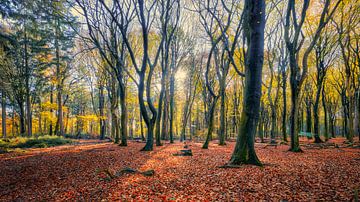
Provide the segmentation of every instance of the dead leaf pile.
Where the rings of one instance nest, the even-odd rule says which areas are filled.
[[[314,201],[318,200],[333,201],[348,201],[353,199],[355,190],[360,188],[360,150],[355,148],[342,148],[326,147],[318,149],[303,147],[304,153],[293,153],[287,151],[288,145],[280,145],[276,148],[272,147],[264,147],[266,144],[256,144],[256,149],[260,159],[264,164],[264,168],[246,165],[239,168],[219,168],[229,160],[234,147],[234,142],[228,142],[227,146],[210,145],[208,150],[201,149],[201,143],[191,143],[192,156],[173,156],[184,147],[182,143],[169,144],[167,143],[151,152],[140,152],[143,143],[130,142],[128,147],[120,147],[111,143],[97,143],[78,145],[70,145],[51,148],[31,150],[21,154],[9,153],[0,155],[0,201],[52,201],[75,200],[86,201],[111,201],[115,200],[128,201],[223,201],[252,201],[263,200],[278,201],[283,200],[294,201]],[[125,168],[130,168],[142,171],[155,170],[154,175],[148,176],[138,173],[123,173],[117,177],[110,180],[98,180],[105,174],[97,171],[105,169],[114,173]],[[334,141],[340,144],[342,140],[336,139]]]

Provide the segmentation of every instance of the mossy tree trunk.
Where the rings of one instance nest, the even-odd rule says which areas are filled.
[[[246,0],[245,2],[244,19],[245,31],[248,47],[245,58],[246,62],[245,69],[245,76],[244,99],[242,112],[239,127],[238,135],[234,151],[228,165],[252,164],[261,166],[262,165],[256,154],[254,144],[254,137],[256,133],[259,116],[261,92],[262,80],[262,72],[264,53],[264,39],[265,17],[265,1],[263,0],[256,1]]]

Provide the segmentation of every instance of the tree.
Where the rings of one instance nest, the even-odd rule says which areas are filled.
[[[320,95],[325,96],[325,92],[323,89],[325,79],[327,71],[332,64],[336,56],[335,51],[337,47],[336,44],[336,40],[333,40],[335,37],[333,33],[330,29],[325,29],[321,34],[318,41],[315,46],[315,50],[316,70],[316,75],[315,84],[317,88],[313,107],[314,121],[314,131],[315,143],[321,143],[322,141],[320,137],[319,122],[319,113]],[[325,103],[327,102],[323,99],[323,103],[325,119],[324,118],[325,128],[325,141],[329,140],[328,139],[327,128],[327,120],[326,116],[327,116]]]
[[[98,2],[102,4],[120,32],[126,48],[129,53],[130,59],[138,78],[137,82],[134,78],[133,80],[138,87],[138,96],[140,109],[143,119],[147,126],[147,137],[146,144],[142,151],[153,151],[154,129],[157,118],[157,110],[154,105],[151,93],[152,78],[160,56],[161,50],[166,40],[167,34],[162,33],[160,36],[159,43],[152,47],[150,47],[149,37],[151,34],[153,22],[156,16],[150,14],[157,8],[158,1],[148,2],[142,0],[136,1],[126,1],[121,4],[119,3],[113,3],[114,8],[110,9],[109,4],[102,0]],[[141,41],[142,51],[141,59],[137,60],[137,55],[134,50],[134,46],[130,42],[124,25],[129,22],[129,16],[133,13],[135,13],[141,31],[142,43]],[[177,0],[168,0],[165,7],[160,8],[160,19],[163,20],[162,27],[169,28],[176,23],[171,23],[171,16],[175,16],[180,8],[180,2]],[[144,95],[146,89],[146,99],[147,105],[145,105]],[[149,52],[151,48],[154,48],[153,55]],[[173,28],[169,30],[164,30],[172,32]]]
[[[170,64],[169,60],[171,47],[175,37],[180,17],[180,10],[179,6],[181,1],[167,0],[159,1],[160,12],[161,18],[160,16],[161,37],[164,38],[161,50],[162,54],[161,71],[161,88],[159,97],[159,101],[157,113],[156,128],[155,132],[156,142],[156,146],[161,146],[161,138],[160,123],[162,116],[164,98],[166,91],[166,83]],[[172,13],[175,16],[171,16]]]
[[[207,120],[208,122],[208,127],[207,138],[202,148],[207,149],[212,133],[213,127],[213,120],[217,102],[219,98],[221,99],[219,141],[219,145],[225,145],[225,103],[227,80],[227,75],[232,64],[236,70],[238,70],[234,60],[234,56],[238,39],[240,35],[242,26],[242,19],[237,19],[238,23],[235,26],[234,30],[230,29],[233,24],[233,20],[237,17],[237,6],[239,2],[235,0],[228,3],[222,0],[216,0],[212,1],[193,1],[193,5],[200,18],[200,22],[205,31],[211,46],[207,60],[205,76],[205,83],[211,97],[211,103],[209,107],[209,112]],[[209,77],[211,64],[215,66],[214,70],[219,87],[217,93],[215,93],[214,87],[210,84]],[[230,35],[234,36],[232,40],[230,40]],[[239,75],[244,76],[241,72],[238,71]]]
[[[302,151],[299,145],[299,139],[298,135],[299,131],[297,123],[298,123],[298,118],[300,101],[299,99],[302,86],[308,74],[308,58],[316,43],[322,31],[333,15],[341,0],[337,1],[330,11],[330,0],[326,0],[322,11],[318,25],[310,42],[304,53],[301,57],[302,63],[302,68],[299,64],[298,61],[300,57],[300,51],[304,43],[305,38],[302,30],[310,3],[310,0],[304,0],[300,16],[300,20],[298,21],[297,17],[295,0],[289,0],[286,11],[285,22],[285,30],[284,35],[286,44],[289,54],[290,77],[291,97],[290,131],[291,141],[290,151],[297,152]]]
[[[355,5],[352,1],[348,2],[342,2],[340,6],[340,11],[337,18],[333,20],[337,33],[338,38],[337,41],[340,48],[344,70],[345,75],[343,75],[344,81],[344,85],[341,91],[341,98],[343,106],[344,114],[344,118],[345,136],[349,142],[353,142],[354,133],[356,124],[354,124],[356,108],[356,103],[355,101],[357,92],[359,89],[359,71],[360,73],[359,64],[359,40],[354,27],[359,24],[359,11],[358,13],[359,5],[356,1]],[[355,78],[358,77],[358,80]]]
[[[185,140],[186,138],[185,134],[186,132],[186,128],[188,121],[189,118],[191,114],[192,108],[198,89],[198,85],[199,81],[200,73],[198,68],[202,67],[202,60],[203,58],[199,59],[201,60],[197,62],[195,57],[190,60],[192,60],[190,65],[189,66],[188,79],[186,80],[185,91],[185,103],[183,108],[182,123],[182,128],[180,136],[180,140]],[[191,125],[190,123],[190,127],[191,129]]]
[[[111,131],[112,135],[115,135],[115,143],[119,143],[119,130],[121,130],[121,141],[120,146],[127,146],[127,139],[128,133],[127,126],[128,118],[126,100],[125,72],[127,72],[126,65],[126,60],[127,52],[125,47],[125,43],[129,43],[128,39],[129,37],[128,28],[134,16],[134,12],[127,11],[124,16],[119,19],[114,16],[114,11],[110,11],[108,5],[102,1],[95,1],[95,5],[90,2],[76,0],[77,3],[82,10],[82,15],[85,17],[86,23],[88,29],[89,37],[83,37],[86,41],[90,41],[98,50],[102,58],[106,63],[105,67],[110,74],[111,78],[115,78],[110,82],[114,82],[117,80],[118,84],[110,83],[111,89],[109,96],[111,101],[112,127]],[[122,4],[112,4],[113,9],[121,9],[121,6],[132,6],[126,4],[129,2],[125,2]],[[120,98],[121,115],[119,124],[117,110],[119,102],[117,98]],[[121,25],[121,31],[117,29],[119,24],[119,20],[123,22]],[[97,16],[98,21],[93,20],[91,16]]]
[[[247,50],[245,56],[245,76],[244,99],[238,135],[234,151],[228,164],[233,165],[247,164],[262,165],[256,154],[254,146],[254,137],[256,133],[259,115],[262,80],[262,70],[264,54],[264,40],[265,18],[265,1],[263,0],[257,1],[245,0],[244,15],[244,35],[246,39]]]

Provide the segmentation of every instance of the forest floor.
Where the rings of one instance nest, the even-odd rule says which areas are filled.
[[[334,139],[330,141],[340,144],[340,148],[330,147],[303,146],[304,153],[296,153],[288,152],[288,146],[268,147],[264,144],[256,143],[257,154],[265,167],[259,167],[246,165],[239,168],[218,168],[227,163],[233,150],[235,142],[228,142],[226,146],[218,146],[215,142],[210,145],[208,150],[201,149],[201,143],[189,143],[194,156],[172,156],[183,148],[184,143],[166,144],[161,147],[154,147],[156,151],[148,152],[139,152],[144,143],[130,142],[128,147],[120,147],[108,142],[91,141],[87,144],[67,145],[42,149],[30,149],[25,152],[15,152],[0,155],[0,201],[95,201],[173,201],[252,201],[256,200],[277,201],[283,200],[294,201],[346,201],[353,200],[355,190],[360,188],[360,148],[346,148],[341,145],[344,139]],[[105,170],[114,173],[127,167],[143,171],[153,169],[156,173],[152,176],[146,176],[139,174],[125,174],[110,180],[103,180],[104,174],[101,170]],[[303,144],[311,143],[304,140]]]

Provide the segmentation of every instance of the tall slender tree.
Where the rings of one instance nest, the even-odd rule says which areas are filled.
[[[245,56],[245,75],[244,98],[243,106],[236,145],[228,165],[252,164],[257,165],[262,165],[256,154],[254,144],[255,137],[259,117],[262,79],[262,72],[264,53],[264,40],[265,18],[265,1],[261,0],[257,1],[245,0],[244,14],[244,36],[246,39],[247,50]]]

